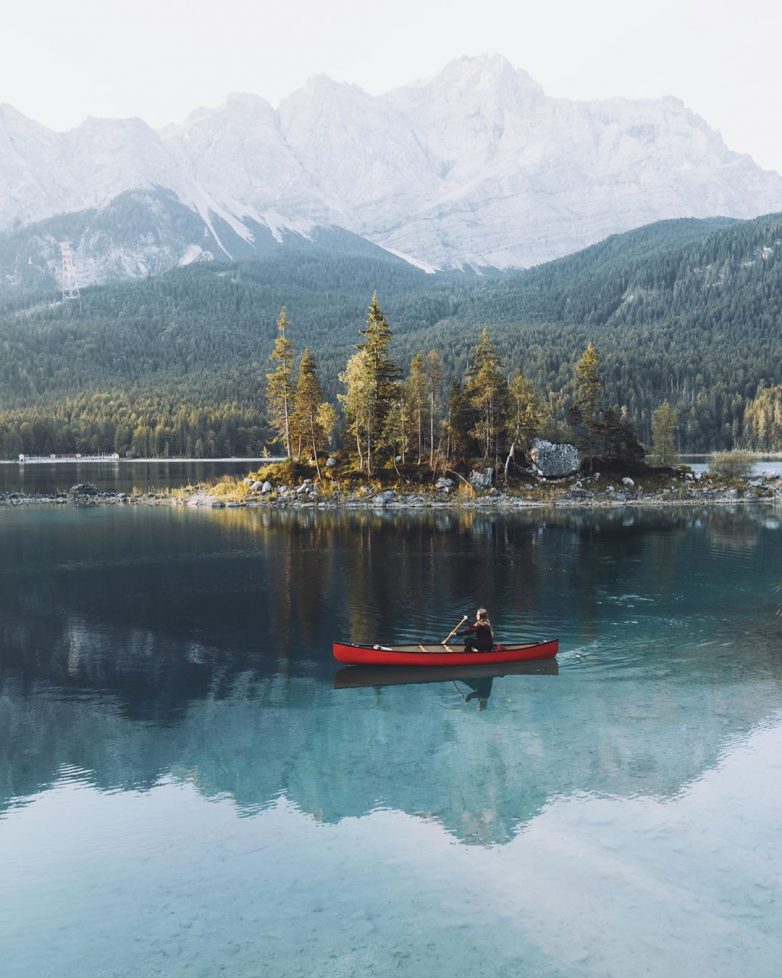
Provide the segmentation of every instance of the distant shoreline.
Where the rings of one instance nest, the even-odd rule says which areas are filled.
[[[39,457],[27,459],[23,462],[17,459],[0,459],[0,465],[34,466],[57,465],[113,466],[121,464],[135,464],[140,463],[147,464],[190,463],[197,464],[261,462],[267,464],[285,461],[284,457],[262,457],[229,457],[207,458],[173,457],[164,458],[148,457],[139,458],[99,459],[90,458],[78,459],[72,457],[64,458],[47,458]]]

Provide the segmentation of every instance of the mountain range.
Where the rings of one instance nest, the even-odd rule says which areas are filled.
[[[203,260],[240,261],[291,248],[297,251],[326,243],[336,253],[352,254],[371,243],[426,269],[528,267],[581,249],[612,234],[665,218],[726,216],[743,219],[782,209],[782,177],[729,150],[718,133],[677,99],[578,101],[548,97],[528,75],[498,56],[457,59],[432,79],[376,96],[318,75],[275,108],[258,95],[234,94],[219,108],[196,110],[181,124],[155,130],[140,119],[90,119],[70,132],[58,133],[34,122],[7,105],[0,106],[0,291],[41,291],[58,286],[59,241],[71,240],[81,285],[145,276]]]

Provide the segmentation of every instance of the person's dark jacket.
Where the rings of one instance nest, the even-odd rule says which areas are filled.
[[[478,621],[473,624],[457,632],[457,636],[468,636],[465,641],[465,650],[473,649],[480,652],[488,652],[492,650],[494,644],[492,628],[490,622],[486,621]]]

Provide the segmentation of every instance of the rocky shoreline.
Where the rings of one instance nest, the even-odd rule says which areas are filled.
[[[392,489],[324,490],[310,480],[305,480],[298,486],[272,486],[268,483],[237,483],[238,494],[225,493],[225,486],[137,493],[101,490],[89,484],[75,485],[66,492],[43,494],[0,492],[0,507],[35,505],[118,506],[181,506],[220,509],[239,509],[398,510],[457,509],[501,512],[545,508],[598,508],[744,504],[749,503],[782,504],[782,478],[758,478],[745,480],[739,485],[720,485],[704,479],[689,478],[667,486],[645,489],[627,476],[616,484],[601,484],[599,476],[565,484],[552,483],[526,490],[490,488],[461,492],[451,480],[442,479],[433,490],[423,491]]]

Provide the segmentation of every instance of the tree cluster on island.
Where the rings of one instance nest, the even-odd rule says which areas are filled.
[[[433,476],[474,464],[503,469],[506,481],[510,472],[529,471],[529,451],[536,437],[575,441],[592,470],[596,459],[614,469],[639,470],[646,456],[625,413],[607,406],[597,350],[590,342],[576,365],[572,398],[552,393],[544,398],[518,369],[509,372],[484,326],[465,374],[448,381],[442,357],[436,349],[413,355],[406,375],[390,354],[391,328],[374,293],[361,341],[338,377],[343,388],[337,396],[343,419],[338,441],[342,453],[355,462],[355,470],[370,479],[384,473],[399,476],[424,468]],[[273,368],[266,376],[268,418],[281,448],[291,459],[311,462],[320,478],[323,456],[337,447],[334,440],[339,413],[323,396],[312,352],[303,350],[297,371],[294,347],[288,335],[290,323],[284,306],[277,321],[278,335],[270,358]],[[655,414],[655,449],[662,465],[676,462],[676,412],[665,402]]]

